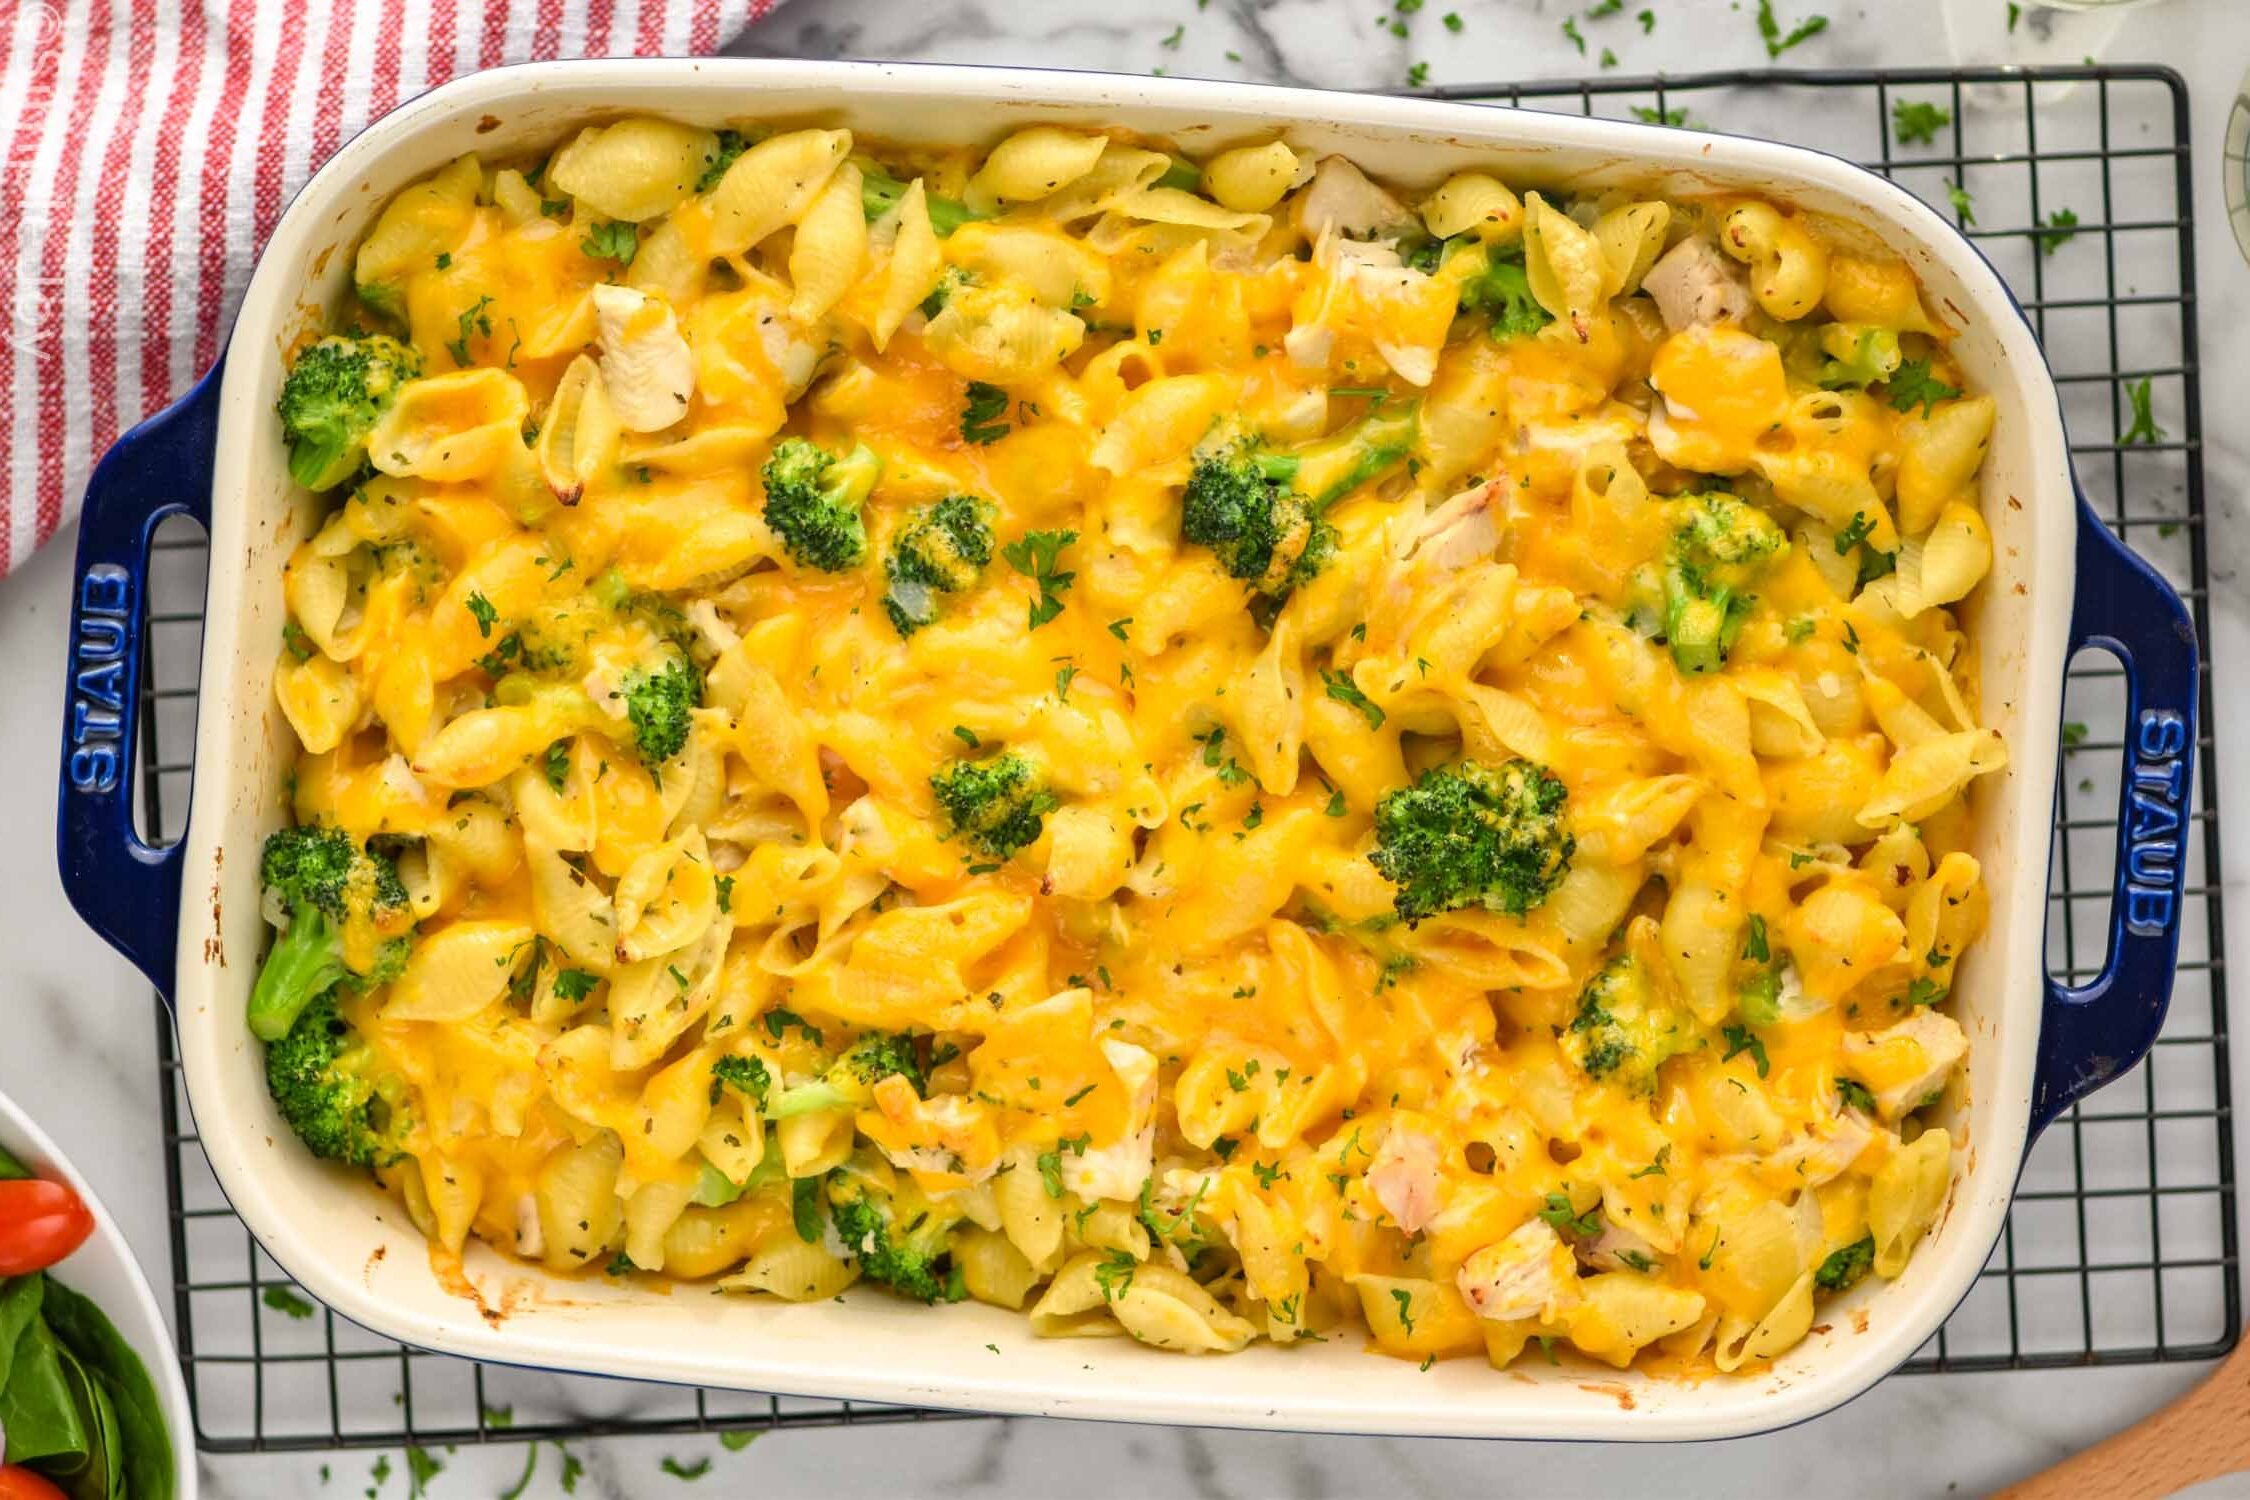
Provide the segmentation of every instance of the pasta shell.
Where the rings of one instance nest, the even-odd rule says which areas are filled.
[[[566,370],[543,420],[536,452],[542,475],[558,501],[567,506],[576,506],[589,483],[607,472],[615,458],[623,427],[609,401],[601,368],[593,358],[581,353]]]
[[[554,186],[587,204],[608,219],[636,222],[656,218],[683,203],[694,191],[698,180],[717,153],[717,137],[713,132],[668,120],[641,117],[583,130],[553,156],[548,175]]]

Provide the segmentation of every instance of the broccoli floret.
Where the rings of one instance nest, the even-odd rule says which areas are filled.
[[[828,1177],[827,1199],[838,1236],[858,1262],[862,1275],[924,1303],[961,1301],[967,1292],[948,1250],[954,1219],[904,1189],[889,1194],[855,1172],[840,1169]]]
[[[816,1080],[783,1090],[766,1107],[765,1114],[779,1120],[828,1109],[862,1107],[872,1100],[874,1086],[889,1076],[905,1076],[919,1094],[925,1086],[925,1076],[910,1035],[902,1033],[870,1033],[858,1039]]]
[[[750,144],[744,134],[732,129],[722,129],[717,132],[714,152],[695,186],[695,193],[704,194],[714,189]]]
[[[1320,525],[1310,503],[1287,487],[1300,466],[1297,458],[1268,450],[1258,438],[1242,435],[1205,445],[1195,457],[1183,498],[1180,533],[1185,541],[1209,548],[1230,576],[1247,581],[1269,597],[1281,598],[1313,571],[1303,565],[1333,549],[1314,545]]]
[[[676,757],[688,739],[693,711],[698,705],[702,688],[700,676],[692,663],[682,655],[668,652],[661,666],[635,668],[624,675],[622,687],[627,715],[644,762],[653,767]]]
[[[1534,335],[1552,321],[1552,315],[1533,296],[1520,248],[1504,256],[1482,252],[1485,262],[1474,274],[1464,277],[1459,286],[1459,307],[1465,313],[1481,313],[1490,317],[1490,332],[1495,341]]]
[[[941,273],[938,283],[919,305],[925,317],[934,319],[942,312],[957,291],[976,284],[976,277],[958,267],[948,266]]]
[[[752,1100],[762,1113],[769,1100],[772,1081],[771,1073],[762,1060],[755,1056],[730,1055],[719,1058],[713,1065],[712,1103],[716,1103],[722,1088],[730,1087]]]
[[[407,894],[390,858],[362,849],[342,830],[330,827],[296,827],[279,830],[266,841],[260,874],[270,902],[287,911],[288,919],[258,975],[249,1004],[248,1024],[257,1037],[271,1043],[289,1034],[298,1017],[311,1002],[347,980],[364,986],[388,982],[402,970],[412,942],[404,933],[413,924]],[[371,944],[351,931],[364,923]],[[364,963],[355,963],[352,955],[365,951]]]
[[[1317,574],[1333,554],[1338,536],[1321,514],[1333,502],[1405,461],[1419,432],[1417,403],[1378,404],[1376,410],[1351,427],[1291,452],[1276,451],[1255,435],[1224,431],[1198,448],[1183,497],[1180,535],[1188,542],[1210,548],[1229,575],[1249,582],[1263,595],[1276,602]]]
[[[1374,410],[1352,426],[1291,452],[1297,463],[1291,488],[1318,512],[1408,461],[1419,434],[1419,402],[1394,398],[1379,402]]]
[[[910,184],[899,180],[878,167],[862,165],[862,204],[864,217],[871,222],[891,210],[905,194]],[[930,193],[925,183],[925,201],[933,230],[940,237],[948,237],[964,223],[989,216],[972,210],[960,201]]]
[[[1589,1078],[1611,1081],[1639,1096],[1654,1093],[1659,1065],[1687,1048],[1693,1032],[1686,1018],[1654,994],[1638,959],[1630,953],[1619,953],[1590,979],[1580,993],[1578,1011],[1560,1040],[1564,1051]]]
[[[1021,753],[1008,751],[981,761],[957,761],[931,775],[930,784],[949,823],[948,836],[961,838],[995,859],[1004,860],[1038,839],[1043,829],[1043,816],[1061,806],[1059,798],[1047,789],[1039,769]]]
[[[1816,379],[1823,388],[1863,387],[1886,381],[1899,367],[1903,356],[1896,331],[1887,328],[1834,322],[1821,330],[1820,345],[1830,357],[1819,369]]]
[[[317,1157],[364,1167],[386,1165],[400,1158],[409,1117],[403,1108],[404,1080],[377,1071],[373,1054],[337,1010],[331,989],[307,1003],[284,1034],[270,1042],[265,1058],[268,1089],[285,1120]]]
[[[1673,530],[1665,565],[1666,633],[1676,665],[1685,673],[1709,672],[1722,666],[1754,601],[1746,591],[1765,570],[1788,553],[1787,537],[1762,509],[1722,493],[1690,495],[1669,503]]]
[[[765,518],[799,564],[834,573],[858,566],[866,551],[866,532],[860,511],[883,469],[880,457],[862,443],[840,458],[808,440],[790,437],[776,446],[763,468]]]
[[[395,399],[401,387],[421,373],[420,359],[410,347],[384,335],[356,338],[331,336],[305,349],[289,369],[276,407],[289,445],[289,467],[293,480],[311,490],[328,490],[357,473],[364,458],[368,434]]]
[[[1874,1248],[1873,1235],[1869,1234],[1827,1256],[1815,1273],[1815,1285],[1821,1289],[1832,1292],[1846,1290],[1864,1277],[1872,1267]]]
[[[953,495],[909,514],[894,539],[886,565],[887,584],[882,605],[902,637],[935,621],[939,595],[959,592],[970,587],[993,556],[992,506],[969,495]]]
[[[1440,912],[1475,906],[1522,916],[1543,903],[1564,877],[1576,847],[1566,817],[1567,790],[1559,778],[1530,760],[1513,759],[1495,768],[1470,760],[1426,770],[1413,786],[1391,790],[1379,799],[1374,820],[1378,846],[1369,856],[1376,869],[1396,885],[1397,915],[1411,923]]]

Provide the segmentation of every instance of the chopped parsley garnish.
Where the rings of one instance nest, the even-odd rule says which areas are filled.
[[[1597,1237],[1601,1232],[1601,1212],[1598,1204],[1582,1214],[1576,1213],[1567,1194],[1555,1192],[1546,1195],[1538,1215],[1561,1234],[1586,1239]]]
[[[989,444],[1007,435],[1011,425],[1005,420],[1009,405],[1008,393],[1001,387],[973,380],[967,387],[967,398],[961,414],[960,431],[964,441],[979,445]]]
[[[1763,1041],[1755,1036],[1748,1027],[1739,1023],[1728,1023],[1721,1029],[1728,1048],[1722,1056],[1724,1062],[1744,1053],[1749,1053],[1761,1080],[1769,1075],[1770,1064]]]
[[[1958,397],[1963,393],[1935,378],[1932,373],[1932,362],[1927,359],[1905,359],[1886,381],[1891,405],[1898,411],[1907,412],[1919,405],[1925,417],[1936,403]]]
[[[1069,530],[1032,531],[1001,548],[1003,556],[1013,570],[1037,583],[1040,597],[1028,607],[1028,627],[1035,630],[1057,617],[1063,609],[1062,594],[1072,586],[1076,573],[1057,569],[1060,553],[1077,540],[1077,532]]]
[[[1094,1269],[1094,1277],[1106,1300],[1112,1302],[1120,1300],[1130,1288],[1139,1263],[1130,1252],[1125,1250],[1110,1250]]]
[[[473,333],[489,338],[493,330],[491,320],[484,310],[494,300],[489,296],[481,296],[474,305],[460,313],[457,318],[457,337],[445,344],[457,367],[465,368],[471,363],[468,341]]]
[[[559,998],[572,1003],[582,1002],[590,995],[599,982],[599,977],[592,972],[568,967],[557,972],[554,983],[554,991]]]
[[[2052,255],[2076,236],[2080,220],[2075,211],[2065,207],[2056,210],[2046,218],[2045,227],[2034,230],[2033,236],[2044,255]]]
[[[1743,956],[1752,962],[1763,963],[1770,961],[1770,952],[1766,927],[1762,916],[1753,914],[1748,920]]]
[[[1850,1078],[1839,1078],[1836,1083],[1840,1103],[1843,1108],[1855,1108],[1870,1114],[1877,1113],[1877,1104],[1872,1092],[1863,1084]]]
[[[1411,1336],[1414,1328],[1413,1305],[1413,1294],[1405,1288],[1393,1288],[1390,1294],[1397,1304],[1399,1320],[1404,1331]]]
[[[1322,679],[1328,697],[1358,711],[1366,720],[1371,729],[1379,729],[1385,721],[1386,715],[1383,709],[1374,703],[1341,671],[1323,668]]]
[[[637,226],[631,223],[615,221],[593,225],[579,247],[589,259],[609,259],[622,266],[629,266],[636,256],[639,246]]]
[[[465,600],[466,609],[476,621],[482,638],[490,638],[493,626],[498,617],[496,609],[481,592],[471,592]]]

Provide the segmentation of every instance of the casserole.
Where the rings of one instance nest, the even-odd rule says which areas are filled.
[[[1340,99],[1172,82],[868,66],[600,63],[525,70],[466,81],[409,106],[341,154],[284,220],[244,304],[250,339],[179,408],[118,447],[89,494],[62,833],[65,874],[83,910],[180,1002],[183,1056],[221,1183],[282,1264],[341,1310],[409,1342],[490,1358],[618,1374],[884,1400],[1136,1419],[1501,1436],[1712,1437],[1802,1419],[1851,1395],[1910,1353],[1966,1288],[1997,1231],[2030,1128],[2138,1056],[2159,1021],[2176,927],[2179,817],[2192,741],[2193,644],[2170,591],[2089,522],[2072,537],[2061,421],[2030,337],[1994,274],[1917,202],[1848,166],[1785,148],[1411,101]],[[1630,1376],[1588,1387],[1572,1369],[1501,1389],[1442,1368],[1413,1388],[1361,1375],[1349,1349],[1256,1354],[1240,1379],[1202,1362],[1142,1371],[1143,1350],[1021,1342],[1016,1323],[977,1311],[932,1318],[878,1305],[728,1308],[715,1319],[624,1288],[557,1282],[473,1256],[465,1287],[429,1276],[404,1217],[294,1154],[259,1085],[258,1057],[236,1020],[260,934],[247,849],[282,818],[277,790],[289,745],[262,667],[282,622],[279,563],[314,518],[293,501],[266,412],[285,347],[342,288],[345,256],[379,201],[467,147],[495,154],[551,139],[626,102],[689,120],[831,117],[873,136],[910,143],[989,138],[1018,123],[1121,124],[1201,152],[1282,129],[1312,151],[1344,151],[1382,175],[1422,183],[1479,163],[1526,182],[1650,183],[1666,193],[1743,189],[1862,223],[1914,266],[1934,304],[1965,329],[1955,355],[2003,412],[1983,488],[1998,556],[1977,629],[1986,715],[2016,748],[2014,771],[1981,793],[1977,853],[1995,892],[1990,937],[1965,964],[1959,989],[1972,1043],[1969,1090],[1947,1124],[1968,1146],[1948,1216],[1901,1280],[1853,1304],[1760,1379],[1690,1388]],[[2093,986],[2055,997],[2044,1029],[2032,1011],[2044,895],[2040,883],[2063,663],[2086,642],[2117,650],[2134,672],[2132,799],[2111,963]],[[206,810],[180,852],[131,848],[120,788],[129,758],[136,558],[154,511],[193,510],[214,526],[214,592],[235,606],[212,626],[198,762],[207,768]],[[209,901],[208,924],[157,932],[182,880]],[[208,472],[227,509],[142,486]],[[2061,601],[2074,565],[2086,587],[2075,624]]]

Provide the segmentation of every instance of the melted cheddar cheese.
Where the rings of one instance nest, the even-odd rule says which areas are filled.
[[[583,132],[542,163],[457,162],[392,201],[358,254],[362,329],[389,328],[422,362],[365,433],[367,467],[292,560],[276,697],[302,742],[291,808],[396,862],[418,925],[403,974],[338,991],[394,1106],[399,1153],[379,1169],[446,1257],[475,1237],[560,1271],[660,1274],[790,1298],[828,1297],[862,1276],[916,1297],[1021,1307],[1041,1334],[1116,1332],[1195,1353],[1339,1336],[1412,1361],[1564,1342],[1595,1360],[1754,1369],[1803,1337],[1818,1297],[1902,1267],[1950,1182],[1951,1139],[1932,1119],[1967,1045],[1942,1003],[1984,910],[1966,791],[2006,755],[1977,717],[1972,652],[1951,612],[1990,564],[1975,475],[1991,425],[1900,265],[1827,249],[1815,224],[1764,204],[1533,195],[1463,172],[1415,206],[1351,166],[1265,142],[1193,164],[1128,139],[1038,126],[983,152],[871,156],[843,130],[740,135],[629,119]]]

